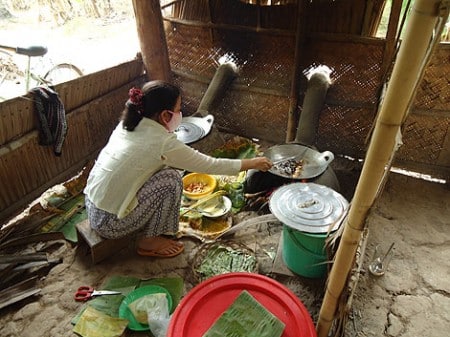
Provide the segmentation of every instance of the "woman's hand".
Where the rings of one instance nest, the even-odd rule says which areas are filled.
[[[245,171],[249,169],[254,169],[262,171],[268,171],[272,166],[272,162],[266,157],[257,157],[255,158],[247,159],[243,159],[241,165],[241,171]]]

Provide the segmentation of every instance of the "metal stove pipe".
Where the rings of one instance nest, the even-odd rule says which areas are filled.
[[[325,70],[320,70],[325,68],[313,70],[309,79],[303,103],[302,111],[300,117],[294,142],[304,145],[310,146],[314,146],[316,141],[318,129],[320,113],[323,107],[325,99],[328,89],[331,84],[331,80],[329,75],[329,71]]]
[[[320,113],[323,107],[328,88],[331,84],[330,76],[331,70],[325,66],[320,66],[310,70],[306,75],[309,80],[303,103],[303,110],[299,120],[295,140],[291,143],[296,143],[317,150],[315,143],[317,137]],[[245,188],[247,192],[252,193],[261,191],[280,186],[284,184],[292,181],[292,180],[274,175],[269,172],[261,172],[253,170],[249,170],[245,184]],[[326,186],[338,192],[340,191],[340,186],[336,174],[329,165],[326,170],[319,176],[308,180],[310,182]]]
[[[329,87],[332,83],[330,77],[331,70],[325,66],[320,66],[313,69],[307,75],[309,78],[308,84],[303,103],[303,109],[300,117],[296,135],[294,142],[303,145],[310,147],[317,150],[315,144],[317,138],[320,114],[323,108],[327,92]],[[340,186],[335,172],[329,165],[326,170],[319,176],[310,180],[310,182],[326,186],[338,192],[340,191]]]
[[[224,95],[226,91],[231,83],[238,75],[238,69],[236,65],[232,62],[227,62],[220,64],[213,77],[201,101],[197,110],[192,116],[199,116],[199,115],[204,117],[210,113],[214,108],[217,103]]]
[[[234,79],[238,76],[238,68],[231,60],[220,64],[215,73],[204,94],[196,111],[192,116],[195,117],[205,117],[212,112],[223,97]],[[214,150],[224,145],[225,141],[221,135],[213,124],[209,135],[193,144],[190,145],[197,149],[198,149],[205,153],[210,153]]]

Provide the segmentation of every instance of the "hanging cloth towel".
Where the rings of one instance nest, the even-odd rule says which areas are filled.
[[[67,126],[66,117],[64,106],[57,93],[52,89],[48,87],[44,87],[40,86],[32,89],[30,91],[34,96],[34,100],[35,112],[37,113],[39,125],[39,144],[44,146],[49,145],[54,145],[54,152],[56,156],[60,156],[62,152],[62,148],[68,128]]]

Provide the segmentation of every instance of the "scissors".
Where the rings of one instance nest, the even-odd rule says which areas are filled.
[[[86,301],[90,299],[95,296],[108,295],[112,295],[121,294],[121,292],[115,291],[110,291],[106,290],[100,291],[94,290],[94,288],[89,286],[80,286],[76,292],[75,291],[74,299],[77,301]]]

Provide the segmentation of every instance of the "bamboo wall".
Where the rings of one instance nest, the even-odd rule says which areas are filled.
[[[439,45],[427,67],[423,79],[420,84],[413,106],[403,128],[403,145],[399,150],[397,158],[398,164],[416,171],[428,174],[450,180],[450,147],[450,43]]]
[[[237,34],[230,32],[221,32],[216,45],[212,46],[208,39],[209,29],[185,26],[176,23],[176,29],[171,29],[168,38],[172,69],[179,76],[178,81],[183,88],[184,103],[187,111],[194,111],[207,87],[208,80],[212,77],[217,66],[217,61],[222,54],[231,53],[240,70],[240,74],[215,113],[217,123],[223,128],[248,137],[253,137],[281,143],[285,140],[289,106],[290,90],[294,65],[293,55],[295,42],[293,36],[265,36],[252,32]],[[318,145],[336,152],[360,158],[365,150],[364,142],[376,113],[375,108],[379,94],[384,43],[380,40],[361,38],[356,41],[351,41],[325,36],[317,36],[313,39],[307,39],[302,50],[303,58],[300,68],[306,70],[312,66],[324,64],[334,69],[332,76],[333,84],[328,91],[327,103],[322,112],[319,132]],[[302,99],[307,83],[306,77],[302,75],[300,90],[300,99]],[[185,41],[199,41],[195,48]],[[277,59],[271,58],[276,53]],[[208,54],[209,49],[214,51]]]
[[[351,1],[341,1],[331,4],[327,1],[306,1],[306,6],[298,15],[303,15],[304,32],[298,54],[299,60],[295,60],[296,32],[293,18],[297,15],[296,6],[280,6],[259,8],[234,1],[226,4],[222,1],[194,1],[201,16],[194,16],[190,2],[180,2],[171,15],[165,17],[165,27],[172,71],[176,74],[176,81],[183,88],[184,111],[194,113],[216,69],[220,56],[227,55],[239,68],[239,75],[230,88],[219,107],[213,112],[217,126],[224,130],[251,138],[257,138],[279,143],[286,142],[288,115],[292,96],[291,89],[296,61],[300,63],[300,71],[305,71],[313,66],[326,65],[334,69],[331,75],[333,82],[327,94],[325,105],[321,113],[317,144],[319,150],[331,150],[337,155],[348,156],[358,159],[364,158],[366,149],[379,103],[386,69],[390,69],[390,54],[392,41],[364,36],[364,32],[373,30],[368,23],[375,22],[377,18],[367,16],[368,9]],[[409,170],[431,175],[437,178],[450,180],[450,134],[449,130],[450,92],[450,50],[447,44],[441,44],[428,67],[411,111],[403,127],[403,145],[397,153],[394,165]],[[307,81],[305,75],[300,75],[298,110],[300,114]],[[271,24],[264,24],[272,9]],[[328,8],[321,13],[325,18],[319,17],[318,9]],[[333,15],[340,20],[325,21]],[[219,10],[225,11],[226,15],[217,15]],[[209,3],[208,11],[202,7]]]
[[[34,107],[31,95],[16,98],[0,103],[0,180],[1,184],[0,193],[0,219],[4,219],[25,206],[39,196],[47,189],[70,178],[83,168],[86,163],[96,155],[99,149],[103,146],[117,122],[124,105],[129,87],[140,83],[143,72],[142,60],[136,60],[64,83],[55,87],[65,107],[68,130],[62,150],[62,156],[54,156],[53,146],[42,146],[38,144],[37,122],[35,118]]]

